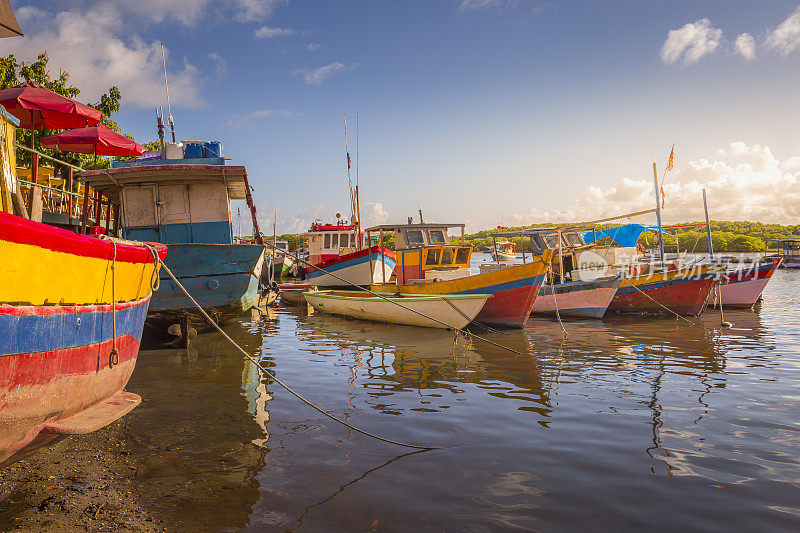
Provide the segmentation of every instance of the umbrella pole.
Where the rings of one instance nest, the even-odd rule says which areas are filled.
[[[38,174],[39,154],[34,151],[31,154],[31,185],[28,203],[29,212],[31,217],[33,216],[33,206],[35,191],[38,181]],[[35,150],[34,140],[35,142],[35,129],[31,128],[31,132],[30,149]]]

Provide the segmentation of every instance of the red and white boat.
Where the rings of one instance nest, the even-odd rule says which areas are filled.
[[[782,257],[772,257],[745,263],[729,263],[719,289],[723,308],[750,308],[759,300],[764,289],[774,273],[781,264]],[[716,291],[712,290],[709,295],[708,304],[713,306],[717,305]]]
[[[340,220],[335,224],[327,224],[315,223],[307,233],[303,234],[307,239],[309,252],[308,263],[303,266],[306,282],[321,288],[338,287],[346,287],[351,285],[366,286],[387,281],[392,277],[396,263],[394,252],[378,244],[366,246],[356,217],[355,223],[349,225]]]

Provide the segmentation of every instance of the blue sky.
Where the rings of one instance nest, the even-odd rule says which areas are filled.
[[[676,169],[666,177],[666,220],[700,217],[699,189],[708,187],[713,217],[800,224],[800,111],[796,102],[800,80],[800,18],[797,1],[573,2],[509,0],[452,0],[392,2],[345,2],[282,0],[174,0],[165,6],[158,0],[92,0],[35,2],[15,0],[13,4],[27,37],[0,42],[1,50],[29,60],[46,48],[55,67],[64,66],[89,102],[109,84],[119,84],[126,102],[118,121],[141,142],[155,138],[153,107],[164,102],[159,41],[167,47],[173,111],[179,139],[221,139],[228,157],[247,166],[264,220],[278,208],[279,231],[300,231],[316,217],[327,218],[348,208],[342,115],[348,113],[352,157],[355,162],[355,113],[360,112],[360,173],[366,222],[404,221],[421,204],[428,219],[469,223],[470,229],[555,220],[580,220],[649,208],[652,203],[652,159],[656,158],[661,172],[673,141],[676,145]]]

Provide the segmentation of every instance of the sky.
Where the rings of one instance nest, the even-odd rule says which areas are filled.
[[[203,0],[11,0],[26,37],[0,40],[0,52],[28,62],[46,49],[54,73],[63,68],[82,91],[77,99],[91,103],[112,84],[120,87],[124,106],[115,119],[141,143],[157,139],[153,108],[165,105],[161,43],[165,45],[171,102],[177,138],[220,140],[230,163],[247,166],[263,230],[270,232],[275,211],[279,233],[304,231],[317,218],[328,221],[349,209],[343,116],[347,114],[349,147],[355,175],[356,116],[358,112],[358,152],[362,218],[365,224],[403,222],[421,206],[426,221],[466,223],[468,231],[541,222],[584,221],[653,208],[653,160],[661,180],[673,142],[675,147],[674,169],[663,177],[665,222],[702,219],[702,188],[706,189],[712,219],[800,224],[800,1],[757,2],[733,0],[678,1],[414,0],[403,1]]]

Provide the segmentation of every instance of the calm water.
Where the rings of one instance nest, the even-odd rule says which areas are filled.
[[[147,400],[128,416],[129,433],[146,455],[139,470],[141,491],[163,491],[159,506],[183,529],[275,531],[608,530],[799,530],[800,517],[800,271],[777,271],[756,311],[726,311],[733,328],[720,330],[718,312],[706,312],[695,328],[673,319],[566,322],[567,339],[556,322],[537,318],[523,330],[488,336],[525,354],[521,356],[437,330],[371,324],[282,307],[261,318],[229,324],[226,329],[284,380],[321,406],[359,426],[394,440],[443,446],[440,450],[417,453],[353,433],[305,406],[240,357],[216,335],[201,336],[190,351],[143,351],[129,388]],[[181,488],[170,493],[170,478]]]

